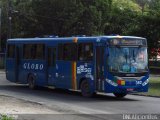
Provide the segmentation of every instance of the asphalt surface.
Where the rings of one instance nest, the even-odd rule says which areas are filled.
[[[10,82],[6,80],[4,72],[0,72],[0,95],[12,96],[16,98],[37,103],[44,105],[49,108],[61,113],[61,115],[54,115],[55,118],[61,120],[67,119],[70,120],[91,120],[89,119],[96,120],[103,120],[108,119],[112,120],[117,119],[123,119],[123,115],[130,114],[160,114],[160,98],[148,97],[144,96],[128,95],[124,98],[123,99],[119,99],[115,98],[112,94],[99,94],[92,98],[86,98],[82,97],[80,93],[71,91],[54,89],[42,88],[37,89],[39,90],[30,90],[27,85],[18,85]],[[20,115],[26,117],[29,119],[53,119],[53,115],[29,115],[25,114],[27,115]],[[160,117],[157,118],[160,119]]]

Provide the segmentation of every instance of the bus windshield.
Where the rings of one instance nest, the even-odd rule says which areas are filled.
[[[113,46],[111,47],[109,47],[109,55],[107,60],[108,66],[110,72],[115,72],[130,73],[134,73],[147,72],[148,68],[148,62],[147,51],[147,47],[126,47],[118,46],[120,47]]]

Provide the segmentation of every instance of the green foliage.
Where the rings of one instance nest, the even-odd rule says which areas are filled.
[[[139,15],[140,11],[139,6],[133,2],[129,0],[124,0],[118,1],[120,0],[114,0],[112,4],[112,11],[111,9],[110,19],[108,24],[105,30],[105,33],[110,34],[125,34],[123,35],[127,34],[131,27],[135,27],[133,25],[137,16]]]
[[[3,47],[5,46],[5,42],[7,38],[7,4],[6,0],[1,0],[0,3],[0,8],[2,9],[1,22],[1,31],[0,35],[1,33],[1,38],[0,38],[1,40],[2,38],[1,43]]]
[[[12,2],[12,37],[37,37],[45,35],[71,36],[76,35],[100,35],[109,34],[132,35],[146,37],[148,40],[150,57],[156,56],[151,54],[151,49],[155,47],[155,48],[159,48],[160,34],[160,1],[158,0],[11,0]],[[5,46],[5,41],[7,37],[8,19],[7,15],[8,7],[8,0],[0,0],[0,6],[2,9],[2,32],[3,46]]]
[[[159,45],[160,37],[160,24],[159,26],[160,20],[160,1],[154,0],[150,1],[150,2],[148,1],[145,5],[147,6],[148,3],[148,8],[144,9],[143,14],[138,16],[135,20],[136,20],[135,24],[132,24],[137,26],[129,31],[128,30],[128,34],[137,35],[135,36],[140,36],[144,37],[148,39],[148,43],[149,51],[148,49],[149,54],[149,58],[156,58],[156,57],[158,54],[158,52],[152,51],[154,47],[155,49],[155,50],[159,48],[160,48],[160,43]]]
[[[0,115],[0,119],[3,120],[15,120],[13,118],[6,115]]]
[[[160,80],[159,77],[150,77],[149,85],[149,89],[147,93],[137,93],[137,94],[149,96],[155,96],[160,97],[160,86],[159,88],[160,84]]]
[[[60,36],[70,36],[80,34],[91,35],[104,34],[104,27],[103,27],[107,20],[110,12],[109,11],[111,6],[112,0],[66,0],[33,0],[15,0],[13,1],[12,2],[12,9],[18,11],[17,13],[13,12],[12,15],[12,37],[35,37],[45,35],[52,34]],[[7,10],[7,2],[6,1],[2,4],[6,5],[5,9]],[[5,20],[3,21],[7,21],[7,17],[5,16]],[[3,24],[5,25],[7,29],[7,23]],[[5,33],[5,36],[7,32],[4,32]],[[8,11],[3,12],[5,13]]]

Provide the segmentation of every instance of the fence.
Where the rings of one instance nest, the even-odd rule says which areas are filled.
[[[0,69],[4,69],[5,67],[5,53],[0,53]]]

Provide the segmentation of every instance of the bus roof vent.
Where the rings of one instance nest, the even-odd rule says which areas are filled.
[[[86,37],[86,35],[74,35],[71,37]]]
[[[47,38],[58,38],[60,36],[52,35],[45,35],[42,37]]]

